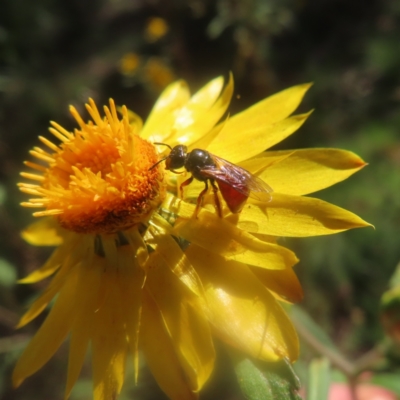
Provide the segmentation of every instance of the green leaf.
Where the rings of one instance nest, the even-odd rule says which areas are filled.
[[[301,398],[297,393],[300,387],[300,383],[290,364],[284,360],[276,362],[270,363],[263,362],[247,358],[240,353],[231,351],[230,354],[235,366],[235,370],[242,392],[247,400],[301,400]]]
[[[310,364],[309,371],[309,384],[307,390],[307,400],[320,400],[328,398],[329,388],[331,379],[330,378],[330,361],[326,358],[322,358],[318,359],[314,359]]]

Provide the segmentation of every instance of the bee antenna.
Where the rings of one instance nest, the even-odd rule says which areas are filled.
[[[168,147],[171,151],[172,149],[172,148],[169,144],[158,142],[153,142],[153,144],[158,145],[162,145]]]
[[[160,160],[153,165],[149,168],[149,171],[153,169],[159,164],[164,161],[168,158],[168,157],[169,156],[165,157]]]

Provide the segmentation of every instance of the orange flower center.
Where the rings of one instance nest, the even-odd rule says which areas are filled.
[[[106,116],[102,120],[93,101],[86,107],[95,122],[84,123],[75,109],[70,109],[81,128],[72,134],[53,122],[50,131],[64,142],[59,147],[41,137],[44,143],[53,150],[54,154],[49,154],[38,148],[31,152],[36,157],[47,162],[49,167],[45,168],[33,163],[25,163],[30,167],[43,171],[43,176],[23,173],[25,177],[41,181],[41,185],[20,184],[22,190],[29,193],[39,195],[40,199],[33,199],[23,205],[34,207],[45,207],[46,211],[36,212],[35,216],[55,215],[62,227],[75,232],[100,234],[105,233],[112,233],[130,228],[136,224],[146,222],[165,197],[165,189],[163,183],[163,173],[161,168],[149,169],[159,160],[154,146],[137,135],[138,125],[130,125],[127,109],[123,108],[123,120],[118,119],[114,103],[110,100],[110,109],[105,108]]]

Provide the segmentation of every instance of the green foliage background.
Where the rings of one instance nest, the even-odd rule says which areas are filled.
[[[230,111],[234,113],[279,90],[295,84],[313,81],[314,85],[301,107],[303,111],[315,108],[315,112],[300,131],[281,144],[278,148],[338,147],[354,151],[371,164],[349,180],[316,195],[354,212],[375,225],[376,229],[364,229],[327,237],[284,241],[297,252],[301,260],[296,270],[304,286],[305,296],[302,306],[332,339],[339,350],[352,360],[387,342],[379,320],[380,299],[400,258],[400,173],[400,55],[400,2],[388,0],[170,0],[84,0],[2,0],[0,15],[0,238],[0,398],[9,400],[42,399],[62,399],[66,371],[67,347],[63,347],[43,369],[16,391],[10,387],[10,373],[21,348],[41,323],[43,316],[19,332],[13,328],[22,312],[44,285],[16,286],[15,279],[40,266],[49,254],[47,249],[33,248],[22,241],[18,232],[32,220],[29,210],[22,208],[17,204],[25,198],[16,188],[20,169],[29,149],[38,144],[37,135],[47,135],[48,120],[54,120],[68,128],[75,126],[68,112],[68,104],[74,104],[79,110],[90,95],[100,105],[112,97],[145,118],[162,88],[146,74],[144,65],[151,60],[156,60],[174,76],[187,80],[193,91],[220,74],[234,73],[236,90]],[[227,355],[221,354],[217,372],[200,397],[204,399],[241,399]],[[128,378],[122,399],[162,399],[162,395],[144,366],[138,387]],[[149,41],[144,31],[151,17],[162,17],[169,26],[168,34],[156,41]],[[71,398],[75,400],[89,398],[91,390],[89,363]],[[396,348],[389,345],[389,354],[377,368],[378,372],[396,372],[398,367]],[[142,67],[130,73],[121,71],[121,59],[131,52],[141,57]],[[316,352],[304,344],[301,363],[307,364]]]

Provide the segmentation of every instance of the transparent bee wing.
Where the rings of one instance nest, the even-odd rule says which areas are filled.
[[[269,202],[272,198],[271,194],[273,190],[269,185],[260,178],[252,174],[248,171],[226,160],[212,154],[210,155],[216,166],[209,166],[202,168],[201,173],[208,178],[223,182],[230,186],[235,190],[242,194],[264,202]]]

